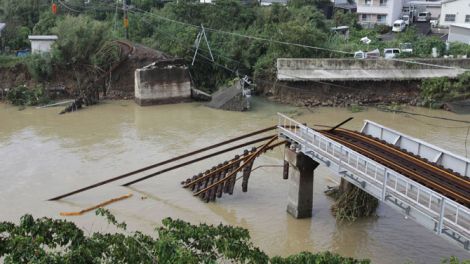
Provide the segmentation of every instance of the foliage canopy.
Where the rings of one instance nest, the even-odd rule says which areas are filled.
[[[63,220],[55,220],[48,218],[35,219],[30,215],[24,215],[18,225],[7,222],[0,223],[0,257],[4,257],[5,263],[114,263],[218,263],[222,262],[239,263],[272,263],[279,264],[302,263],[323,263],[366,264],[370,261],[342,257],[329,252],[314,254],[305,252],[285,258],[279,257],[270,258],[263,252],[251,243],[249,233],[246,229],[222,225],[215,226],[203,224],[197,225],[192,225],[184,221],[167,218],[162,221],[162,226],[156,229],[157,238],[138,232],[127,232],[125,223],[118,223],[115,217],[106,210],[98,209],[96,213],[105,216],[109,222],[121,229],[122,233],[94,233],[88,236],[73,223]]]

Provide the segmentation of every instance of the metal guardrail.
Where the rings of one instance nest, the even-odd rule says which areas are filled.
[[[380,164],[353,150],[282,114],[278,113],[278,131],[279,137],[285,138],[297,145],[299,151],[324,164],[339,175],[383,202],[398,210],[434,232],[459,244],[466,250],[470,250],[470,209],[414,181],[409,178]]]
[[[429,160],[461,174],[463,176],[470,177],[470,160],[423,141],[401,133],[371,121],[366,120],[361,132],[375,137],[397,146],[423,158],[425,158]]]

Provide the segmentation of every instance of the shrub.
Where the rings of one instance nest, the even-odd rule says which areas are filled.
[[[392,28],[386,25],[378,24],[376,25],[375,25],[374,29],[380,34],[385,34],[389,32],[390,32],[391,29]]]
[[[214,226],[205,224],[193,225],[184,221],[167,218],[162,221],[162,226],[156,229],[157,236],[149,236],[138,231],[134,232],[127,231],[126,223],[118,223],[115,217],[106,210],[98,209],[96,213],[105,216],[109,222],[118,228],[124,233],[95,233],[87,235],[72,222],[47,218],[34,219],[31,215],[23,215],[18,225],[8,222],[0,222],[0,257],[7,263],[175,263],[268,263],[279,264],[302,263],[335,264],[368,264],[369,260],[357,260],[350,258],[345,258],[333,253],[325,252],[316,254],[305,252],[284,258],[275,257],[270,260],[266,254],[252,244],[248,230],[242,228],[223,225]]]
[[[453,56],[463,55],[470,56],[470,45],[464,43],[456,42],[451,42],[449,48],[449,55],[455,55]]]
[[[24,84],[16,87],[9,90],[6,97],[7,100],[14,105],[23,106],[28,106],[41,104],[45,104],[50,100],[43,86],[39,85],[31,89],[27,88]]]
[[[52,73],[52,66],[51,57],[49,53],[45,53],[43,54],[34,54],[30,56],[25,60],[28,70],[28,71],[33,77],[35,79],[39,81],[43,81],[50,77]]]
[[[58,40],[53,44],[53,61],[59,65],[82,65],[82,66],[90,64],[94,54],[110,39],[110,32],[108,27],[105,23],[93,20],[91,18],[84,16],[65,16],[51,31],[58,36]]]

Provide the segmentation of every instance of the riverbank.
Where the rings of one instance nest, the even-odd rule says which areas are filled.
[[[360,82],[337,82],[333,83],[327,82],[318,83],[306,82],[297,82],[293,83],[279,82],[272,86],[260,86],[258,92],[272,100],[278,102],[291,104],[296,106],[317,107],[319,106],[346,107],[353,105],[401,104],[413,106],[418,106],[422,105],[422,101],[420,97],[420,81],[392,82],[386,82],[362,81]]]

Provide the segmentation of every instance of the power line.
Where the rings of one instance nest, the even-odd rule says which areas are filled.
[[[435,116],[423,114],[415,113],[410,112],[401,110],[389,109],[382,107],[376,107],[380,110],[387,112],[392,112],[401,113],[418,116],[427,117],[425,118],[439,119],[449,121],[458,122],[463,123],[470,124],[470,121],[457,119],[448,118]]]
[[[204,28],[208,31],[211,31],[217,33],[235,36],[237,37],[246,38],[254,40],[258,40],[263,41],[280,44],[293,46],[305,48],[332,52],[344,54],[353,55],[353,53],[344,51],[331,49],[303,44],[289,42],[270,39],[254,36],[238,33],[225,31],[206,27]],[[202,27],[195,25],[188,23],[175,20],[160,16],[152,12],[147,11],[137,8],[133,8],[139,11],[146,13],[160,19],[180,24],[200,29]]]
[[[338,50],[319,47],[296,43],[289,42],[270,39],[254,36],[233,32],[224,31],[222,30],[205,27],[206,31],[211,31],[217,33],[235,36],[245,38],[263,41],[280,44],[293,46],[312,49],[344,54],[352,55],[355,53]],[[391,60],[397,61],[405,63],[419,65],[430,66],[438,68],[453,69],[461,69],[469,72],[470,69],[440,65],[420,62],[401,59],[391,59]],[[152,12],[147,11],[137,8],[135,9],[149,14],[157,18],[180,24],[197,28],[201,28],[199,26],[188,23],[175,20],[160,16]]]
[[[205,29],[216,33],[234,36],[244,38],[262,41],[279,44],[305,48],[318,50],[327,51],[334,53],[338,53],[352,55],[355,53],[339,50],[331,49],[315,46],[284,41],[269,39],[261,37],[248,35],[234,32],[230,32],[206,27]],[[188,23],[184,22],[158,15],[152,12],[148,11],[136,7],[132,8],[143,13],[146,13],[150,15],[159,19],[198,29],[201,29],[201,26]],[[470,69],[440,65],[407,60],[401,59],[391,59],[391,60],[397,61],[409,64],[421,65],[430,66],[438,68],[453,69],[461,69],[469,72]],[[77,12],[81,12],[79,11],[68,8],[71,10]],[[65,6],[60,0],[58,0],[61,4]]]
[[[58,0],[59,4],[66,8],[67,9],[73,12],[80,13],[82,13],[82,11],[77,10],[71,7],[64,3],[60,0]]]

